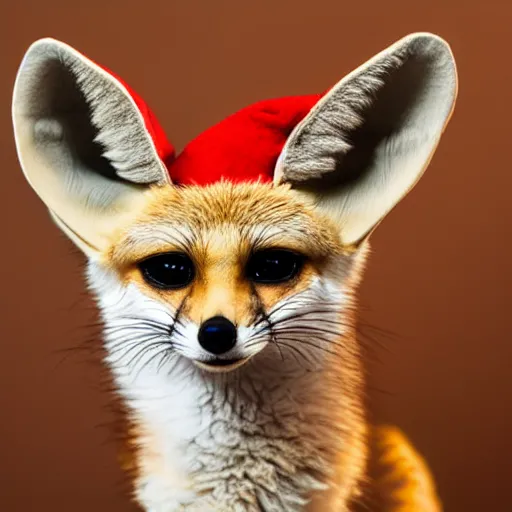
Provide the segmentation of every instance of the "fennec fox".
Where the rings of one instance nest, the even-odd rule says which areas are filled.
[[[266,100],[243,109],[201,134],[177,156],[147,105],[121,79],[62,42],[51,39],[38,40],[27,50],[14,85],[13,116],[17,151],[25,177],[48,208],[52,219],[87,256],[87,279],[104,323],[105,360],[126,410],[125,427],[134,498],[147,512],[200,511],[299,511],[316,512],[368,510],[437,511],[441,509],[429,471],[399,430],[367,426],[363,404],[364,387],[361,356],[355,333],[356,293],[368,251],[368,238],[377,225],[416,183],[430,161],[453,109],[457,92],[456,68],[450,48],[439,36],[420,32],[401,39],[338,82],[324,94]]]

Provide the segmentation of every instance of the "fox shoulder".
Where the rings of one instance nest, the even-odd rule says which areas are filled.
[[[367,484],[370,490],[367,499],[361,500],[362,510],[372,510],[376,509],[383,512],[442,512],[443,508],[437,492],[434,480],[426,462],[402,431],[395,427],[386,425],[372,428],[369,433],[370,457],[370,478]]]

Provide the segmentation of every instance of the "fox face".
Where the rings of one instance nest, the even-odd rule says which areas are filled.
[[[336,319],[341,304],[343,279],[348,279],[350,257],[341,245],[335,225],[287,187],[277,189],[267,184],[235,184],[222,182],[205,187],[174,188],[168,187],[155,189],[148,194],[147,204],[137,215],[137,219],[118,234],[103,256],[103,265],[110,269],[123,288],[132,288],[169,316],[159,327],[175,351],[205,370],[224,372],[242,365],[272,342],[283,353],[289,351],[305,365],[315,360],[308,355],[307,345],[315,345],[314,340],[329,339],[328,333],[339,331]],[[325,319],[325,328],[309,326],[304,347],[294,346],[293,340],[299,337],[299,326],[306,326],[313,312],[316,320]],[[141,304],[135,317],[140,318],[146,308]],[[112,320],[113,312],[105,317]],[[161,358],[166,356],[162,346]],[[124,305],[120,311],[126,313]]]
[[[192,141],[178,156],[148,106],[120,78],[63,43],[48,38],[30,46],[21,65],[14,90],[13,117],[18,155],[26,178],[48,208],[52,219],[88,258],[87,279],[102,315],[107,364],[129,413],[126,427],[133,456],[135,498],[149,511],[200,510],[305,510],[309,511],[348,510],[364,480],[367,449],[363,401],[362,363],[355,331],[356,290],[362,274],[372,231],[418,181],[431,159],[454,107],[457,90],[456,66],[447,43],[435,35],[420,33],[405,37],[356,69],[324,94],[263,101],[233,114]]]

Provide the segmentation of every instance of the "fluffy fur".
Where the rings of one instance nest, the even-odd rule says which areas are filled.
[[[91,158],[95,144],[100,155],[112,166],[119,177],[134,183],[163,183],[168,173],[158,157],[154,143],[149,135],[140,111],[131,95],[121,82],[68,46],[51,40],[43,40],[32,48],[23,79],[17,83],[18,105],[24,109],[19,113],[34,124],[34,143],[39,146],[62,144],[68,146],[53,154],[72,152],[79,158]]]
[[[424,172],[451,114],[457,90],[455,66],[447,43],[430,34],[413,34],[398,42],[343,79],[317,103],[314,96],[266,102],[248,109],[199,137],[176,161],[180,187],[171,185],[173,152],[146,106],[119,80],[65,44],[52,40],[37,41],[28,51],[17,78],[12,105],[17,146],[23,170],[61,228],[89,257],[88,282],[104,321],[105,360],[127,412],[125,429],[136,499],[147,512],[333,512],[354,511],[369,496],[367,464],[374,454],[382,471],[370,488],[384,500],[377,510],[421,510],[439,509],[428,471],[403,438],[390,432],[374,437],[364,417],[362,364],[355,332],[355,298],[368,249],[367,236]],[[306,257],[299,274],[285,283],[266,285],[247,279],[246,264],[255,251],[270,248],[289,249]],[[148,256],[172,251],[184,252],[195,265],[194,280],[178,289],[150,286],[138,263]],[[207,367],[213,356],[202,348],[197,337],[202,322],[219,314],[230,320],[237,330],[237,343],[225,356],[239,360],[236,367]],[[193,173],[204,173],[198,187]],[[215,170],[207,174],[213,153]]]
[[[206,188],[156,190],[146,209],[138,215],[138,222],[123,229],[103,260],[89,267],[89,283],[97,298],[105,325],[107,360],[122,396],[129,406],[136,433],[137,459],[136,497],[149,511],[198,510],[246,511],[269,510],[304,510],[308,499],[321,500],[311,510],[345,510],[362,474],[365,460],[365,426],[362,414],[360,357],[352,326],[353,299],[351,282],[354,262],[364,254],[344,255],[334,226],[297,198],[291,190],[263,185],[231,185],[222,183]],[[126,247],[132,247],[136,261],[139,257],[136,247],[130,244],[133,231],[139,241],[141,225],[146,227],[145,247],[172,250],[174,242],[172,226],[178,221],[183,230],[196,235],[183,250],[204,257],[204,266],[217,273],[225,265],[227,275],[236,275],[238,263],[231,260],[233,253],[243,261],[244,240],[250,239],[251,228],[257,228],[257,241],[265,246],[291,244],[304,249],[311,243],[317,252],[310,252],[314,267],[292,290],[259,293],[265,316],[260,317],[252,296],[240,289],[238,300],[241,307],[232,313],[230,298],[237,284],[229,280],[212,283],[217,299],[216,310],[239,324],[238,354],[253,357],[246,365],[228,374],[210,374],[194,366],[189,360],[205,357],[196,337],[201,317],[194,315],[194,304],[203,299],[190,289],[190,298],[156,295],[133,274]],[[273,227],[277,219],[282,219],[277,236],[261,239],[261,228]],[[310,230],[313,241],[304,236],[308,223],[317,225]],[[329,495],[329,504],[319,497]],[[223,255],[215,250],[224,246]]]
[[[453,87],[456,78],[450,53],[444,42],[426,34],[422,37],[406,38],[380,54],[341,80],[314,107],[305,119],[295,128],[288,141],[282,157],[284,181],[296,183],[322,178],[342,168],[338,179],[343,182],[351,181],[359,175],[379,145],[389,145],[388,151],[382,151],[397,159],[394,153],[412,151],[427,140],[439,137],[439,124],[443,125],[452,105]],[[413,118],[419,115],[424,116],[424,124],[419,126]],[[403,139],[396,148],[390,143],[392,138]],[[359,159],[348,153],[352,151],[359,152]],[[423,132],[420,136],[415,130]]]
[[[379,222],[416,183],[428,165],[453,110],[457,89],[457,74],[451,50],[443,40],[430,34],[414,34],[401,40],[377,55],[342,79],[318,102],[292,132],[280,156],[275,173],[275,183],[290,183],[316,199],[318,206],[337,219],[342,229],[345,244],[350,245],[369,235]]]

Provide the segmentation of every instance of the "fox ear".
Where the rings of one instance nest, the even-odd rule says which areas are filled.
[[[170,182],[162,157],[172,157],[173,150],[164,137],[160,127],[140,98],[116,77],[64,43],[51,39],[40,39],[27,50],[15,82],[12,111],[15,137],[19,160],[26,178],[46,205],[57,224],[88,256],[94,257],[106,247],[109,235],[122,221],[149,185]]]
[[[356,244],[369,235],[382,219],[413,187],[428,165],[453,110],[457,92],[457,75],[454,59],[448,44],[437,36],[426,33],[416,33],[403,38],[345,77],[321,99],[291,133],[277,162],[275,173],[275,184],[288,183],[294,188],[307,195],[340,226],[342,241],[348,246]]]

